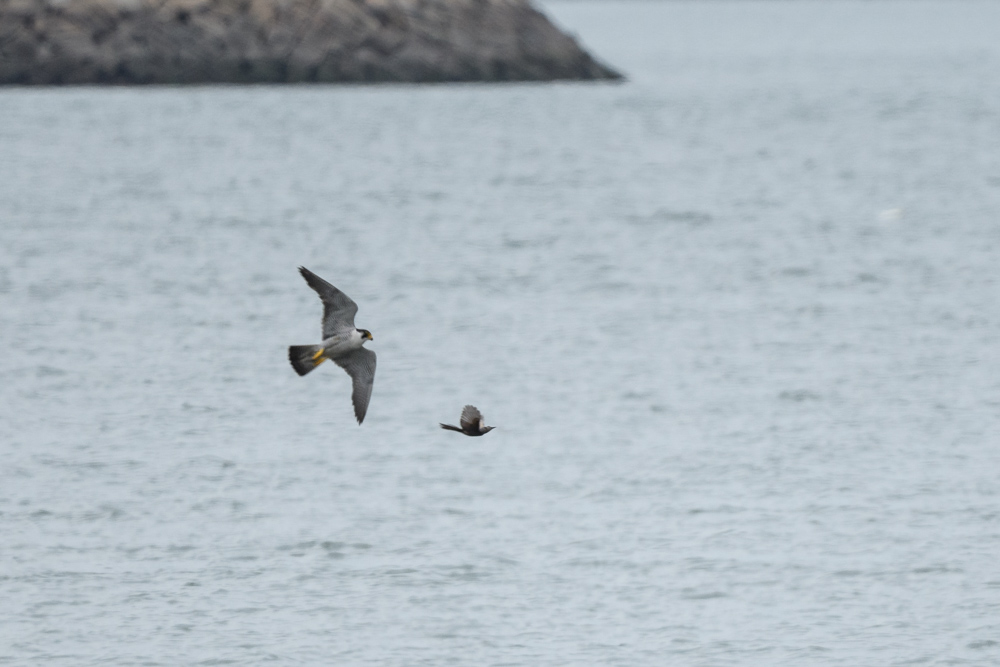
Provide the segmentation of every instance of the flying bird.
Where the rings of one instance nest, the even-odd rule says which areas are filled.
[[[322,342],[317,345],[289,346],[289,359],[294,370],[302,377],[329,358],[348,373],[353,383],[352,401],[356,418],[359,424],[363,422],[370,400],[376,366],[376,353],[363,347],[365,342],[373,340],[372,334],[368,330],[355,328],[354,319],[358,309],[357,304],[341,291],[304,267],[299,267],[299,271],[310,287],[318,293],[324,305],[322,325]]]
[[[485,425],[480,411],[474,406],[470,405],[466,405],[463,409],[460,420],[461,428],[451,425],[440,423],[442,429],[455,431],[463,433],[468,436],[482,436],[496,427]]]

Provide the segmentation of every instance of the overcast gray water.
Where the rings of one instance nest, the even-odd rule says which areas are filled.
[[[631,80],[622,85],[0,89],[0,664],[9,665],[662,665],[1000,665],[1000,39],[1000,3],[643,3],[548,4],[547,11]],[[321,304],[295,270],[305,264],[355,298],[379,359],[373,397],[364,426],[354,423],[348,376],[330,363],[301,379],[286,362],[287,345],[318,342]],[[498,429],[478,440],[441,430],[473,402]]]

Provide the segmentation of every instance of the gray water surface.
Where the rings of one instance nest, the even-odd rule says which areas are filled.
[[[1000,660],[1000,284],[1000,3],[551,3],[546,10],[631,80],[623,85],[4,89],[0,101],[0,664],[45,665],[777,665],[997,664]],[[361,428],[352,419],[349,378],[330,363],[299,379],[285,360],[287,345],[319,341],[320,303],[295,270],[301,263],[328,279],[359,302],[358,326],[372,330],[379,363],[369,415]],[[498,429],[478,440],[439,430],[471,401]]]

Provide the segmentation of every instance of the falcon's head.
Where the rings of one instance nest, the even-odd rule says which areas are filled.
[[[373,337],[370,331],[364,329],[360,329],[359,331],[361,335],[363,341],[367,340],[368,341],[372,341]]]

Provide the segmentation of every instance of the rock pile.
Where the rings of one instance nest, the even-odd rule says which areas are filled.
[[[525,0],[0,0],[0,84],[129,84],[196,83],[524,81],[566,79],[616,79],[619,74],[597,62]]]

